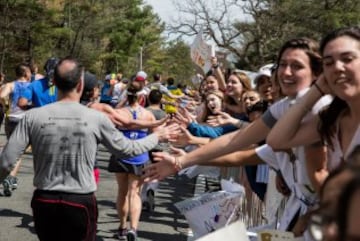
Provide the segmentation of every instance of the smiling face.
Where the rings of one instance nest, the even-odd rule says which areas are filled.
[[[301,49],[288,48],[283,52],[279,61],[279,65],[277,71],[278,79],[283,93],[288,96],[292,97],[296,97],[297,93],[302,90],[310,86],[312,82],[316,77],[313,73],[311,69],[309,56]]]
[[[218,112],[221,111],[222,107],[222,99],[218,96],[214,94],[208,94],[206,98],[207,106],[207,107],[213,114]]]
[[[329,86],[336,96],[346,101],[356,98],[360,99],[360,41],[350,37],[346,36],[342,36],[331,41],[325,46],[323,53],[323,62],[324,74]]]
[[[233,97],[241,97],[243,90],[243,86],[240,80],[237,76],[232,74],[228,79],[227,85],[226,88],[227,95]]]

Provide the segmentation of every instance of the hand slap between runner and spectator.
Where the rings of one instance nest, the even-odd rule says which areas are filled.
[[[185,155],[187,153],[181,149],[171,147],[172,154],[165,152],[156,152],[152,153],[155,163],[153,163],[149,165],[144,168],[144,174],[142,177],[146,183],[147,182],[148,182],[156,180],[162,180],[167,177],[171,175],[176,174],[179,170],[176,161],[176,157]]]

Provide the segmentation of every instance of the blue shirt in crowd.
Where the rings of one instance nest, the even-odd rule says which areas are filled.
[[[57,101],[57,89],[54,85],[50,85],[48,80],[45,76],[45,78],[33,81],[28,87],[21,95],[21,97],[25,98],[30,102],[32,102],[33,107],[40,107],[53,102]]]

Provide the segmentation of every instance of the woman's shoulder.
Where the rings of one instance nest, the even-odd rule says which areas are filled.
[[[151,120],[155,119],[155,117],[153,113],[149,110],[145,109],[147,108],[141,107],[141,112],[143,116],[144,119],[148,119]]]

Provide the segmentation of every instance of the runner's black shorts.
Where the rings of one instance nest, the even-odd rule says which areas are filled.
[[[143,169],[147,163],[138,165],[134,165],[123,162],[119,160],[113,155],[112,154],[108,167],[108,171],[114,173],[122,173],[133,174],[137,176],[141,176],[143,173]]]
[[[52,191],[39,190],[35,190],[33,196],[31,203],[36,233],[40,241],[95,241],[96,239],[97,222],[98,212],[96,198],[93,193],[81,194]]]

